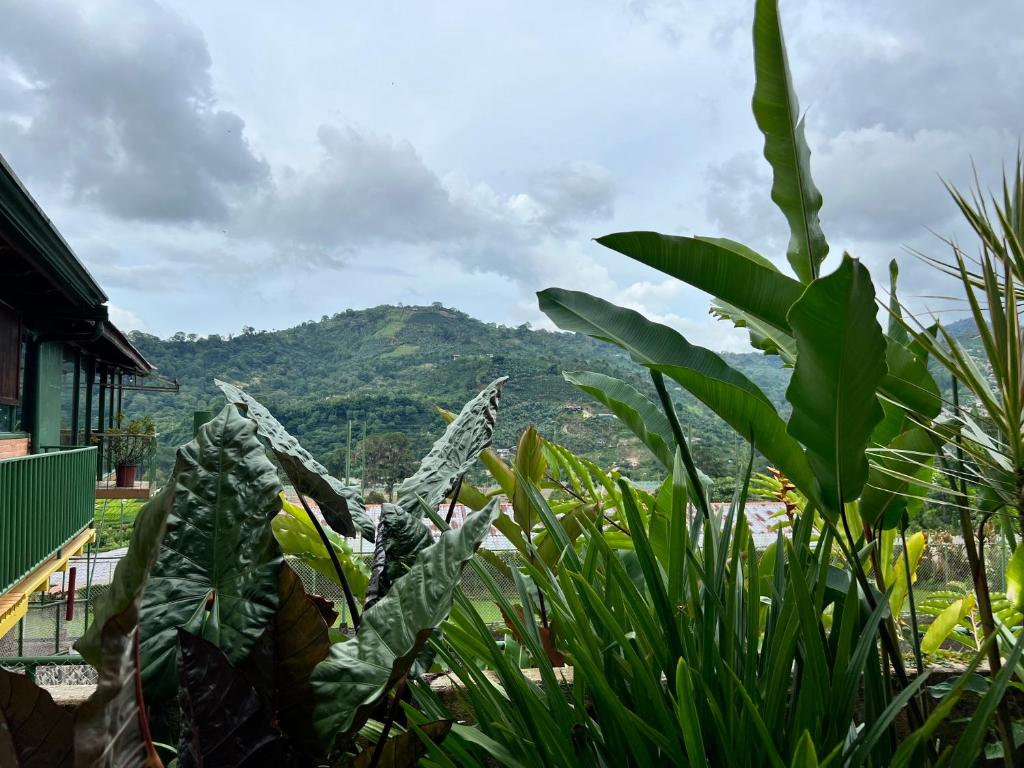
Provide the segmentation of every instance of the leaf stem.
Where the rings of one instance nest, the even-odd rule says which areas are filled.
[[[671,397],[667,390],[662,374],[658,371],[650,369],[651,377],[681,453],[682,458],[695,493],[703,516],[705,520],[710,520],[710,511],[704,487],[700,480],[699,476],[672,402]]]
[[[360,617],[354,596],[337,555],[321,524],[310,508],[303,494],[299,493],[298,497],[311,522],[314,526],[331,560],[343,590],[348,608],[352,617],[352,621],[354,628],[358,629],[360,622]]]

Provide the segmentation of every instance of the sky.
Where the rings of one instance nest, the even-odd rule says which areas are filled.
[[[238,333],[244,324],[271,331],[355,307],[442,302],[489,322],[551,327],[537,308],[535,292],[551,285],[591,292],[676,327],[694,343],[729,352],[746,348],[745,335],[708,315],[709,297],[592,242],[598,235],[627,230],[724,236],[743,241],[783,266],[789,231],[770,199],[771,174],[751,112],[753,0],[563,0],[559,2],[262,2],[175,0],[0,0],[0,150],[108,294],[113,318],[123,328],[155,333]],[[950,289],[906,249],[942,256],[948,252],[938,235],[967,238],[942,183],[993,185],[1016,154],[1024,127],[1024,4],[1012,2],[780,0],[791,68],[806,120],[813,176],[824,197],[821,223],[832,248],[825,272],[847,251],[863,260],[883,286],[889,259],[901,261],[903,294],[918,312],[947,311],[934,297]]]

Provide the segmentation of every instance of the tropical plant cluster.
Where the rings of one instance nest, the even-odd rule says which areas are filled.
[[[16,764],[63,765],[194,765],[511,766],[958,766],[1021,763],[1021,728],[1010,700],[1024,685],[1024,360],[1018,294],[1024,281],[1024,169],[1020,163],[997,195],[950,193],[981,243],[976,256],[949,242],[952,258],[930,260],[962,289],[980,343],[973,354],[940,322],[918,322],[899,300],[897,265],[888,274],[887,300],[865,265],[847,253],[831,258],[775,0],[756,0],[754,114],[773,175],[771,196],[789,223],[788,274],[744,244],[726,238],[629,232],[599,237],[599,243],[712,295],[714,314],[748,330],[753,347],[790,373],[783,408],[726,359],[640,314],[579,291],[552,287],[539,293],[540,308],[560,327],[616,347],[640,368],[647,382],[603,371],[566,371],[564,380],[611,412],[660,469],[661,485],[652,492],[531,427],[519,433],[514,460],[501,458],[493,446],[504,376],[484,385],[459,413],[440,412],[448,427],[373,521],[356,489],[333,477],[260,402],[234,384],[216,381],[229,403],[180,450],[168,484],[138,515],[128,553],[78,650],[100,673],[96,693],[74,714],[63,712],[21,676],[0,673],[1,755]],[[680,389],[722,420],[744,447],[732,501],[718,508],[676,405]],[[962,590],[918,591],[934,542],[913,523],[939,497],[958,525],[972,579]],[[299,558],[343,588],[351,626],[339,625],[337,607],[304,589],[284,557]],[[758,550],[744,508],[752,493],[781,502],[774,543]],[[467,567],[486,585],[505,622],[496,632],[459,586]],[[999,592],[989,582],[986,554],[995,535],[1013,551]],[[512,561],[479,548],[493,527],[517,550]],[[371,569],[358,565],[346,540],[359,535],[375,543]],[[933,667],[954,652],[964,662],[961,672],[936,682]],[[506,576],[515,591],[501,588],[482,559]],[[456,501],[474,511],[451,528]],[[455,698],[437,692],[447,680]]]

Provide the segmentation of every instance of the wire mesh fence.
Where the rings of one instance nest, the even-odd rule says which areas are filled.
[[[0,639],[0,661],[17,657],[47,657],[72,653],[72,645],[94,620],[96,603],[108,589],[117,563],[124,555],[123,550],[93,556],[86,566],[84,559],[77,561],[79,587],[72,596],[64,589],[66,577],[56,574],[48,592],[34,595],[25,617],[16,628]],[[939,531],[930,531],[926,548],[916,571],[915,596],[922,598],[941,592],[969,592],[974,581],[961,538]],[[306,590],[332,601],[339,613],[338,627],[351,628],[351,620],[341,586],[299,560],[288,558],[288,562],[302,581]],[[473,568],[466,568],[461,587],[485,622],[496,629],[505,622],[485,582]],[[81,684],[95,682],[95,671],[84,665],[40,664],[35,676],[43,684]],[[1010,553],[1002,540],[991,540],[984,550],[990,589],[995,592],[1004,592],[1006,567]],[[507,570],[496,565],[489,559],[477,558],[479,562],[505,595],[515,599],[516,589]],[[518,553],[510,551],[493,553],[506,565],[514,566]],[[355,555],[369,569],[370,555]],[[901,548],[897,545],[894,556],[899,557]],[[73,602],[73,610],[68,610],[69,601]]]

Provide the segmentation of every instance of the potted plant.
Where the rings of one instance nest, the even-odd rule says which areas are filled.
[[[106,432],[110,459],[116,468],[116,487],[130,487],[135,484],[139,464],[153,453],[156,443],[155,423],[150,415],[132,419],[124,427]],[[121,421],[120,415],[118,419],[119,425]]]

